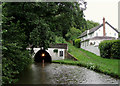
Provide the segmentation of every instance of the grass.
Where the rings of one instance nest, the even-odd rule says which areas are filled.
[[[87,67],[89,69],[91,69],[95,71],[110,75],[111,76],[116,78],[120,78],[120,73],[118,71],[119,64],[118,63],[120,60],[116,59],[109,59],[103,58],[92,53],[88,51],[78,48],[75,47],[71,44],[67,42],[69,50],[68,50],[70,54],[72,54],[78,61],[65,60],[61,60],[53,61],[54,62],[67,64],[76,65]]]

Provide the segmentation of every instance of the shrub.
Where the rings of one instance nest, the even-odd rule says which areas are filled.
[[[117,40],[113,42],[111,49],[111,57],[118,59],[120,59],[120,40]]]
[[[99,45],[100,53],[101,57],[106,58],[120,58],[120,40],[104,40],[106,41],[102,41]]]
[[[75,42],[75,46],[78,48],[80,48],[80,42],[81,40],[80,39],[76,39]]]
[[[112,46],[110,42],[105,40],[106,41],[102,41],[99,45],[100,53],[101,57],[106,58],[110,58],[111,54],[111,46]]]
[[[53,51],[54,53],[58,53],[58,49],[54,49]]]
[[[69,47],[68,52],[71,53],[71,49]]]

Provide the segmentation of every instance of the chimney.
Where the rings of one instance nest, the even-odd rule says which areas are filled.
[[[103,36],[105,36],[106,35],[105,30],[105,18],[103,16]]]

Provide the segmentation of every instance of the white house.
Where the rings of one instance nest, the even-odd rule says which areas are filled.
[[[118,30],[117,30],[111,25],[107,22],[105,22],[105,18],[103,18],[103,23],[100,25],[93,28],[89,30],[87,30],[81,34],[78,38],[82,39],[81,40],[81,48],[89,51],[97,55],[100,55],[100,52],[98,48],[100,42],[104,40],[109,40],[118,39],[118,32],[119,34]]]

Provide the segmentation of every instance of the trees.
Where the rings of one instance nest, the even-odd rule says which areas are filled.
[[[88,30],[95,27],[99,25],[99,23],[93,21],[87,20],[87,30]]]
[[[3,16],[2,20],[3,18],[2,29],[3,29],[2,32],[2,83],[5,84],[9,84],[14,83],[18,80],[16,76],[18,76],[18,75],[27,65],[31,63],[31,59],[29,53],[30,52],[26,50],[27,42],[26,44],[26,39],[27,37],[24,31],[24,28],[22,28],[22,25],[20,20],[17,20],[15,16],[12,16],[12,13],[9,11],[8,10],[10,7],[11,6],[9,2],[8,4],[4,4],[3,7]]]
[[[79,35],[80,37],[81,31],[80,30],[75,28],[76,27],[72,27],[72,29],[71,27],[69,31],[66,35],[66,40],[75,40]]]
[[[3,38],[2,42],[3,46],[3,70],[2,68],[3,74],[3,83],[15,83],[16,81],[16,75],[18,75],[31,61],[31,59],[29,53],[30,52],[25,49],[30,45],[32,45],[35,47],[44,47],[44,49],[47,49],[48,48],[50,43],[54,43],[55,42],[55,38],[56,36],[60,36],[62,37],[58,39],[65,38],[67,37],[65,36],[70,29],[70,28],[74,26],[79,27],[83,27],[84,25],[85,19],[83,18],[83,14],[82,10],[81,12],[77,3],[67,2],[68,3],[63,2],[59,2],[55,3],[56,2],[47,3],[49,2],[44,3],[40,2],[31,2],[29,3],[25,2],[17,3],[13,2],[9,2],[9,3],[6,2],[2,4],[3,8],[2,10],[3,16],[3,25],[2,23],[3,33],[2,31]]]
[[[8,18],[4,16],[3,17],[3,22],[2,26],[3,24],[2,37],[3,37],[2,42],[2,83],[5,84],[15,83],[18,79],[16,77],[30,62],[31,64],[31,59],[29,53],[26,49],[25,47],[27,45],[23,43],[26,41],[24,41],[26,37],[24,32],[23,31],[20,27],[19,21],[15,23],[14,23],[11,21],[12,17]]]
[[[74,4],[73,17],[72,15],[73,19],[73,27],[80,29],[82,31],[83,28],[86,28],[86,21],[84,17],[84,14],[82,10],[80,10],[79,3],[74,3]]]
[[[37,26],[30,34],[30,42],[36,47],[44,47],[42,48],[47,49],[49,46],[49,44],[54,42],[55,41],[55,37],[53,32],[51,31],[50,30],[49,25],[44,22],[45,21],[41,19],[41,20],[38,21],[40,22]]]
[[[72,21],[73,21],[72,17],[74,17],[75,18],[73,14],[76,10],[72,9],[76,6],[73,5],[75,4],[70,2],[66,3],[65,2],[57,3],[47,3],[49,2],[44,3],[40,3],[33,2],[35,3],[7,3],[4,5],[5,9],[4,10],[6,15],[5,16],[13,18],[10,20],[14,23],[16,23],[19,19],[20,26],[24,32],[26,37],[25,39],[25,43],[27,47],[30,44],[41,47],[48,47],[48,43],[50,43],[54,42],[55,39],[53,35],[61,36],[65,38],[65,35],[69,30],[72,25]],[[37,37],[39,38],[35,39],[31,38],[36,36],[36,32],[38,34]],[[13,9],[15,10],[12,10]],[[37,43],[38,42],[40,43]],[[43,44],[45,45],[42,45]]]
[[[81,30],[86,24],[86,22],[83,16],[84,16],[83,12],[84,11],[80,10],[79,5],[76,1],[76,3],[68,2],[50,2],[52,3],[46,2],[47,3],[39,2],[32,2],[28,3],[26,2],[23,2],[19,3],[4,3],[3,8],[3,13],[6,18],[6,19],[10,18],[10,21],[6,22],[8,25],[11,21],[14,25],[15,24],[18,22],[19,22],[20,33],[24,32],[24,37],[25,37],[23,41],[25,41],[22,43],[26,44],[24,46],[25,49],[29,44],[32,45],[42,47],[43,47],[47,48],[49,43],[53,43],[55,40],[55,36],[53,35],[61,36],[64,38],[66,38],[66,36],[65,36],[70,29],[72,27],[73,27],[77,28]]]

